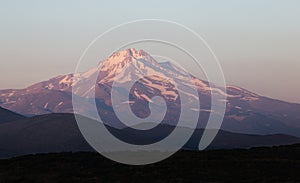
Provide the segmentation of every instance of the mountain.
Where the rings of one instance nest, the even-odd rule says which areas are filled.
[[[226,86],[227,94],[224,89],[190,75],[180,68],[170,62],[159,63],[147,53],[142,50],[129,49],[114,53],[108,58],[86,72],[63,75],[35,84],[24,89],[14,90],[13,89],[0,91],[0,105],[8,109],[22,114],[31,115],[38,115],[52,113],[69,113],[73,112],[72,99],[72,89],[76,88],[75,95],[83,100],[90,99],[95,95],[97,107],[100,113],[103,121],[111,126],[121,128],[123,127],[114,111],[116,110],[112,107],[111,93],[113,84],[116,84],[117,88],[116,93],[117,98],[121,100],[129,97],[130,101],[125,101],[116,106],[122,113],[127,113],[125,106],[129,105],[136,116],[144,118],[150,115],[150,110],[148,104],[153,103],[152,97],[159,96],[165,99],[168,108],[166,112],[165,124],[171,125],[175,125],[178,120],[181,108],[187,109],[193,112],[200,112],[198,128],[204,128],[206,124],[209,114],[217,111],[211,111],[211,93],[215,93],[219,96],[227,97],[226,101],[219,101],[220,103],[225,102],[227,107],[222,129],[228,131],[239,133],[265,135],[282,133],[300,137],[300,104],[295,104],[273,99],[259,95],[239,87],[231,86]],[[89,112],[89,106],[82,106],[81,111]],[[134,80],[136,81],[131,89],[125,87]],[[173,82],[165,79],[172,77],[176,83],[177,89]],[[201,106],[200,111],[198,108],[198,95],[199,95]],[[188,103],[180,104],[181,99],[187,99]],[[156,111],[160,112],[160,106],[153,106]],[[144,74],[148,74],[148,77],[141,78]],[[195,86],[198,93],[192,91]],[[187,116],[185,121],[189,122],[189,117]],[[97,78],[93,84],[93,78]]]
[[[90,151],[94,151],[88,144],[80,132],[73,114],[62,114],[47,114],[1,124],[0,125],[0,158],[4,158],[28,154],[56,152],[67,152]],[[210,149],[239,148],[245,148],[261,146],[283,145],[300,143],[300,138],[286,135],[253,135],[239,134],[223,131],[221,130],[213,142],[209,147]],[[126,136],[127,140],[138,142],[142,140],[146,141],[148,137],[144,136],[126,129],[118,129],[111,127],[106,127],[111,131],[121,136]],[[203,131],[202,129],[197,129],[191,138],[183,148],[193,150],[198,149],[198,144]],[[151,139],[159,139],[166,131],[174,127],[167,125],[160,126],[159,132],[151,134]],[[90,122],[94,122],[92,119]]]
[[[0,124],[12,121],[15,121],[20,119],[24,119],[25,117],[21,115],[10,111],[6,109],[0,107]]]

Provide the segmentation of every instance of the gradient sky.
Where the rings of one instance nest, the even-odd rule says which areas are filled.
[[[298,79],[300,78],[300,0],[254,0],[248,1],[244,0],[210,1],[159,1],[155,0],[147,1],[100,1],[76,0],[70,1],[56,0],[52,1],[40,0],[1,0],[0,13],[0,57],[1,61],[0,74],[0,89],[15,88],[21,88],[40,81],[48,79],[54,76],[73,72],[83,51],[94,38],[108,29],[121,23],[139,19],[164,19],[174,21],[185,25],[202,35],[212,48],[220,60],[227,83],[243,87],[262,95],[289,101],[300,103],[300,87]]]

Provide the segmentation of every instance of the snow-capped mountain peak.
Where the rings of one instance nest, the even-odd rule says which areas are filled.
[[[99,68],[100,72],[104,73],[102,78],[101,79],[100,83],[111,81],[113,81],[116,75],[120,74],[124,69],[128,71],[123,71],[124,77],[128,77],[127,79],[130,79],[130,75],[134,73],[135,74],[158,74],[160,71],[160,64],[152,57],[149,54],[142,50],[138,50],[131,48],[125,50],[113,53],[109,58],[100,63]],[[127,80],[125,79],[127,78],[122,78],[122,80]],[[128,67],[130,64],[130,68]]]
[[[134,60],[141,60],[149,62],[153,64],[157,64],[157,63],[149,54],[142,50],[137,50],[133,48],[129,48],[131,49],[121,50],[123,51],[114,52],[109,58],[105,60],[101,63],[103,69],[104,68],[114,67],[117,65],[121,65],[123,66],[130,62],[131,62]]]
[[[123,110],[123,105],[129,104],[138,116],[145,117],[149,114],[149,110],[145,102],[151,103],[154,96],[162,96],[170,107],[171,118],[180,113],[180,107],[200,112],[204,115],[200,120],[204,119],[206,114],[217,111],[212,111],[210,101],[212,92],[224,96],[228,99],[220,102],[226,102],[227,108],[223,129],[248,133],[269,133],[288,132],[288,134],[295,134],[300,136],[299,114],[300,104],[293,104],[260,96],[256,94],[239,87],[231,86],[226,86],[226,91],[222,88],[190,75],[179,67],[169,62],[159,63],[149,54],[142,50],[130,49],[121,51],[115,52],[108,58],[94,67],[85,72],[71,74],[61,75],[45,81],[37,83],[24,89],[14,90],[0,90],[0,106],[24,114],[32,115],[50,113],[69,113],[73,112],[72,101],[72,90],[78,96],[88,100],[95,97],[99,103],[99,110],[104,111],[105,117],[107,122],[112,122],[116,121],[112,116],[111,90],[113,84],[117,84],[118,88],[116,96],[122,96],[129,97],[128,101],[121,102],[118,107]],[[136,78],[140,78],[131,89],[124,87],[131,82]],[[201,100],[201,110],[192,106],[196,100]],[[188,99],[180,106],[179,101],[184,98]],[[88,106],[83,106],[81,110],[86,111]],[[197,90],[194,95],[191,91],[195,89]],[[97,77],[97,83],[93,80]],[[166,120],[171,122],[173,118]],[[83,87],[76,87],[80,85],[81,83]]]
[[[109,58],[109,59],[111,58],[115,59],[116,58],[120,58],[133,57],[137,59],[144,58],[150,56],[150,55],[143,50],[137,50],[133,48],[130,48],[128,49],[116,52],[113,53]]]

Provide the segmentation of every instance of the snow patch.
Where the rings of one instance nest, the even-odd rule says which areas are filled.
[[[242,101],[256,101],[260,99],[257,97],[248,96],[246,97],[241,98]]]
[[[134,104],[136,102],[134,101],[124,101],[126,102],[122,102],[122,104]]]
[[[238,87],[234,86],[227,86],[227,88],[229,88],[241,91],[242,89]]]
[[[55,86],[51,83],[47,86],[46,87],[47,89],[52,90],[54,87]]]
[[[236,109],[241,109],[239,110],[243,109],[239,106],[235,106]]]
[[[9,92],[8,97],[9,97],[13,96],[15,93],[15,91],[14,91],[10,93]]]
[[[68,75],[66,76],[60,81],[59,80],[59,84],[66,84],[67,86],[71,86],[73,82],[73,77],[72,77]]]
[[[3,104],[12,104],[17,102],[15,101],[8,101]]]

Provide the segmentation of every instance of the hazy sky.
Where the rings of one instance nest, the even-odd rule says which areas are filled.
[[[186,25],[204,37],[219,58],[222,65],[227,83],[243,87],[259,94],[276,98],[300,103],[300,49],[300,0],[249,0],[189,1],[164,1],[160,0],[138,1],[101,1],[73,0],[67,1],[59,0],[55,1],[37,0],[1,0],[0,13],[0,57],[1,61],[0,74],[0,89],[13,88],[22,88],[39,81],[48,79],[53,76],[73,72],[80,56],[89,43],[97,36],[113,26],[126,22],[138,19],[164,19],[174,21]]]

